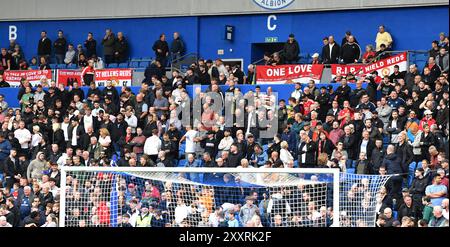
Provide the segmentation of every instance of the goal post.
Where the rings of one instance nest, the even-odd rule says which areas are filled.
[[[143,226],[236,226],[240,227],[255,226],[278,227],[278,226],[295,227],[303,226],[310,227],[343,226],[341,219],[347,220],[351,215],[364,224],[360,226],[373,226],[371,222],[375,215],[375,194],[385,182],[386,178],[373,177],[369,178],[341,174],[338,169],[292,168],[225,168],[111,167],[69,167],[63,166],[61,170],[60,226],[78,227],[85,226],[98,226],[115,227],[129,225],[138,227]],[[349,202],[348,191],[355,190],[355,184],[362,184],[358,188],[370,189],[365,202],[370,205],[364,215],[353,211],[360,210],[359,206]]]

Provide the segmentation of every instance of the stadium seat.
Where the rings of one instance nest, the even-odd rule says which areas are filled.
[[[49,67],[52,69],[56,69],[57,68],[57,64],[49,64]]]
[[[152,61],[152,58],[150,57],[143,57],[139,60],[144,61],[148,61],[148,62]]]
[[[35,70],[39,69],[39,66],[35,65],[33,65],[29,67],[33,70]]]
[[[351,174],[355,174],[355,168],[348,168],[346,169],[347,173]]]
[[[293,167],[294,165],[294,168],[298,168],[298,160],[295,160],[294,163]]]
[[[143,61],[139,63],[139,67],[142,68],[147,68],[149,66],[150,62],[146,61]]]
[[[405,186],[410,187],[411,184],[413,179],[414,179],[415,173],[416,168],[417,166],[416,162],[412,162],[409,166],[408,174],[407,185]]]
[[[110,68],[117,68],[118,66],[118,64],[116,63],[110,63],[112,64],[108,64],[107,67]]]
[[[128,68],[128,63],[121,63],[117,66],[120,68]]]
[[[182,159],[178,161],[178,165],[176,166],[181,167],[185,167],[187,160],[183,159]]]
[[[139,66],[139,62],[137,61],[132,61],[129,63],[129,67],[132,68],[138,68]]]
[[[76,69],[77,67],[77,65],[75,64],[69,64],[68,66],[67,64],[67,69]]]
[[[56,68],[59,69],[65,69],[66,68],[66,64],[58,64]]]

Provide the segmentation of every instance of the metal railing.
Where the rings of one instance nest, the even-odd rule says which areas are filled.
[[[180,72],[185,72],[189,66],[193,63],[197,62],[197,61],[199,57],[197,53],[189,53],[177,58],[170,61],[170,71],[177,70],[182,71]]]

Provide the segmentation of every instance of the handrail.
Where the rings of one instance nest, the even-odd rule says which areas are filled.
[[[255,65],[264,60],[264,57],[260,59],[250,64]],[[273,56],[273,54],[278,53],[281,55],[281,53],[282,53],[284,49],[277,51],[272,53],[271,55],[270,53],[270,56]]]
[[[194,55],[197,57],[198,57],[198,54],[194,52],[193,53],[189,53],[177,58],[177,59],[171,61],[171,63],[175,63],[178,62],[183,59],[189,56]]]

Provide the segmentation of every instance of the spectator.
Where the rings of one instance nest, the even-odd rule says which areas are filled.
[[[8,53],[5,47],[1,49],[0,60],[0,71],[7,71],[11,69],[12,59],[11,54]]]
[[[47,61],[50,57],[51,51],[51,46],[52,42],[51,41],[47,36],[47,32],[45,31],[41,31],[41,36],[38,43],[38,49],[37,53],[39,57],[44,57]]]
[[[432,185],[427,186],[425,192],[426,196],[430,197],[432,206],[441,206],[442,202],[446,197],[447,193],[448,190],[446,186],[441,184],[442,179],[440,175],[435,175],[433,179],[433,181]]]
[[[354,36],[350,35],[348,38],[347,42],[346,42],[341,46],[340,53],[341,51],[340,57],[343,61],[346,64],[353,63],[357,63],[361,55],[361,49],[359,45],[355,40]]]
[[[108,64],[112,63],[114,60],[114,52],[116,40],[115,36],[111,29],[107,28],[105,32],[105,36],[104,36],[102,41],[104,58],[105,63]]]
[[[333,36],[329,36],[328,40],[328,44],[325,45],[322,49],[322,62],[325,64],[334,64],[338,63],[339,57],[341,52],[340,50],[340,46],[334,41],[334,37]]]
[[[365,52],[362,57],[362,63],[365,64],[369,64],[373,62],[376,56],[376,54],[372,45],[367,45],[365,49]]]
[[[23,66],[23,62],[24,63],[26,64],[25,59],[26,61],[25,56],[21,47],[19,46],[21,45],[16,44],[14,47],[14,48],[10,54],[11,54],[11,70],[21,70]],[[21,65],[22,63],[22,67]]]
[[[171,44],[170,51],[172,55],[172,61],[176,61],[183,55],[185,51],[185,47],[184,43],[181,39],[179,32],[174,32],[173,36],[173,40]]]
[[[123,63],[127,61],[128,59],[128,54],[129,50],[128,46],[128,42],[125,38],[122,32],[118,32],[117,35],[117,39],[115,43],[114,54],[115,62],[118,63]]]
[[[96,48],[97,44],[96,40],[93,37],[93,33],[91,32],[89,32],[87,38],[84,42],[84,46],[86,49],[86,55],[88,58],[92,58],[95,54],[96,57],[97,53]]]
[[[433,216],[435,217],[431,218],[431,219],[429,223],[429,227],[448,227],[449,225],[449,221],[443,216],[442,211],[443,211],[441,206],[434,206],[433,209]]]
[[[386,49],[391,49],[392,47],[393,40],[389,32],[385,31],[385,27],[384,25],[380,25],[377,33],[375,43],[376,41],[376,50],[377,52],[381,50],[381,45],[384,44]]]
[[[442,73],[448,73],[449,71],[449,57],[448,53],[444,47],[440,47],[442,48],[439,48],[439,53],[435,56],[435,60],[437,65]]]
[[[296,64],[298,60],[300,51],[299,45],[297,41],[295,38],[294,34],[290,34],[288,39],[283,48],[283,52],[286,64]]]
[[[72,64],[74,61],[76,56],[76,52],[75,52],[73,44],[69,44],[68,47],[67,52],[65,54],[64,63],[67,65]]]
[[[165,34],[161,34],[158,40],[154,42],[152,48],[155,52],[156,60],[160,62],[161,66],[164,67],[167,65],[167,57],[169,53],[169,48],[168,43],[167,43]]]
[[[46,56],[42,56],[41,58],[40,56],[40,63],[39,70],[47,70],[51,69],[49,65],[47,63],[48,60],[44,57]]]
[[[435,40],[436,41],[433,41],[431,45],[432,45],[432,48],[429,50],[428,55],[429,53],[429,57],[433,57],[434,59],[438,54],[439,56],[440,51],[439,51],[440,49],[439,42]]]
[[[58,30],[58,38],[54,41],[53,46],[55,55],[56,63],[59,64],[63,64],[65,59],[67,43],[66,39],[62,30]]]

